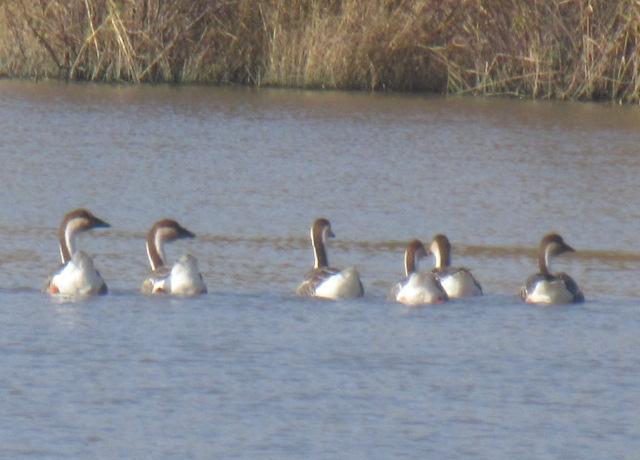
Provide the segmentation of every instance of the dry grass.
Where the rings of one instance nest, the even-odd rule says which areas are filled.
[[[423,90],[460,93],[505,94],[542,98],[581,99],[604,99],[629,102],[640,102],[640,0],[207,0],[0,0],[0,74],[11,76],[108,81],[154,82],[237,82],[242,84],[382,90]]]

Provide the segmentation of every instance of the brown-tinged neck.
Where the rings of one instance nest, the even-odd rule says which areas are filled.
[[[311,230],[311,234],[312,244],[314,252],[315,261],[314,268],[321,268],[328,267],[328,260],[324,243],[323,236],[324,227],[317,226],[313,226]]]
[[[163,251],[163,243],[158,237],[158,232],[155,226],[147,235],[146,247],[148,256],[152,270],[154,271],[164,266],[165,266],[164,256]]]
[[[451,264],[451,246],[449,240],[443,235],[437,235],[434,239],[431,249],[435,257],[435,265],[437,269],[443,269],[449,267]]]
[[[539,272],[546,275],[550,274],[549,266],[549,262],[548,245],[541,245],[538,251],[538,264]]]
[[[71,258],[73,249],[73,235],[70,235],[66,230],[66,223],[63,222],[58,231],[59,244],[59,248],[62,262],[64,264],[68,263]]]
[[[416,248],[410,244],[405,251],[405,274],[407,277],[416,272]]]
[[[405,253],[405,275],[408,277],[413,273],[417,272],[418,259],[425,256],[426,252],[424,246],[420,241],[416,239],[411,241],[407,246]]]

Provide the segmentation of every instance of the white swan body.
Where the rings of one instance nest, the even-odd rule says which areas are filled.
[[[549,280],[541,279],[529,286],[525,295],[525,302],[537,304],[568,304],[576,302],[575,297],[575,293],[572,293],[567,287],[564,281],[560,279],[555,279]]]
[[[49,293],[56,294],[67,297],[82,297],[106,293],[107,289],[106,285],[99,272],[95,269],[92,258],[83,251],[76,251],[69,262],[58,272],[52,277],[49,286]]]
[[[393,289],[395,300],[400,303],[411,306],[426,304],[436,304],[445,302],[448,299],[446,293],[432,274],[428,272],[413,273],[403,282],[397,284]]]
[[[196,258],[190,255],[184,255],[172,267],[168,282],[169,286],[169,292],[174,295],[193,296],[205,293],[207,292],[202,276],[199,270]]]
[[[483,294],[481,287],[471,273],[467,270],[463,268],[457,268],[451,267],[447,270],[435,271],[435,274],[440,283],[447,293],[447,294],[450,299],[476,296]]]
[[[350,267],[326,277],[315,287],[315,296],[321,298],[334,300],[359,297],[363,295],[363,291],[358,270],[354,267]]]

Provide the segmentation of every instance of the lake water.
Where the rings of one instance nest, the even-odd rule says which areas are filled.
[[[636,459],[640,448],[640,333],[640,195],[640,108],[473,98],[227,88],[151,86],[139,87],[0,81],[0,401],[0,458],[48,458],[339,458]],[[401,277],[403,245],[413,237],[427,241],[436,233],[447,233],[454,246],[454,264],[470,267],[488,294],[481,298],[413,310],[384,300],[389,287]],[[92,255],[111,291],[108,296],[77,303],[57,303],[40,292],[46,278],[58,265],[57,227],[65,211],[85,206],[113,226],[81,236],[79,246]],[[171,216],[199,236],[194,240],[176,242],[166,249],[171,261],[188,252],[197,256],[210,293],[197,299],[145,298],[137,290],[148,269],[143,237],[154,221]],[[313,261],[308,239],[308,226],[319,215],[330,219],[337,237],[328,248],[331,265],[356,265],[362,275],[366,296],[355,301],[322,302],[296,298],[293,291]],[[556,267],[573,275],[588,300],[580,306],[544,308],[521,304],[516,294],[524,279],[536,270],[533,251],[542,236],[555,229],[578,251],[557,261]]]

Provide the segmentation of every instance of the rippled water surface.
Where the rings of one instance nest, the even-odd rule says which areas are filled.
[[[636,458],[640,447],[640,356],[640,238],[639,234],[640,110],[634,107],[507,100],[198,87],[125,87],[1,81],[0,86],[0,390],[0,458],[524,458]],[[454,245],[454,263],[472,268],[488,295],[432,308],[409,309],[384,300],[389,287],[402,275],[402,247],[409,238],[428,239],[439,232],[448,234]],[[78,245],[91,254],[112,292],[108,296],[77,303],[59,303],[38,292],[58,263],[56,229],[65,211],[81,206],[89,208],[113,227],[81,236]],[[166,248],[171,261],[188,252],[196,255],[211,293],[198,299],[144,298],[137,293],[148,266],[143,239],[153,221],[172,216],[199,236]],[[573,275],[588,301],[577,307],[541,308],[522,305],[515,296],[522,281],[535,270],[534,246],[547,231],[559,231],[578,252],[555,263]],[[332,266],[357,265],[367,292],[363,299],[331,303],[297,299],[292,291],[313,262],[307,228],[317,216],[329,217],[337,237],[328,248]]]

